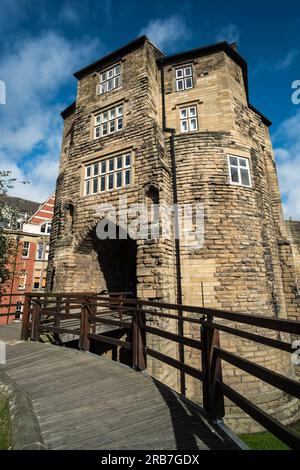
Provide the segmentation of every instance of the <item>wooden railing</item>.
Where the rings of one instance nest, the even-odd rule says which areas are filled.
[[[85,293],[71,294],[27,294],[25,299],[22,328],[22,339],[38,341],[43,332],[70,333],[79,338],[79,348],[88,351],[92,340],[121,347],[132,351],[132,366],[140,371],[146,369],[148,356],[160,361],[180,371],[181,381],[187,374],[202,382],[203,408],[212,419],[219,419],[225,416],[224,398],[226,397],[245,412],[263,427],[268,430],[293,449],[300,449],[300,435],[288,429],[225,382],[222,377],[222,363],[225,362],[293,397],[300,399],[300,384],[297,380],[284,376],[220,347],[219,331],[230,335],[292,354],[294,350],[289,335],[300,339],[300,323],[282,319],[189,306],[154,302],[144,300],[127,298],[123,293],[115,293],[108,296]],[[182,348],[189,347],[201,351],[201,367],[195,367],[149,347],[146,342],[147,333],[165,339]],[[97,333],[96,326],[101,324],[109,325],[113,328],[122,328],[129,332],[126,340],[116,338],[112,336]],[[149,317],[172,321],[183,326],[177,331],[183,331],[182,335],[160,328],[149,321]],[[199,327],[199,339],[189,337],[184,334],[184,325],[189,323]],[[232,322],[259,328],[260,334],[233,327]],[[78,327],[68,328],[66,320],[77,319]]]
[[[23,307],[24,303],[24,294],[20,293],[16,294],[8,293],[0,293],[0,325],[2,322],[2,318],[6,319],[7,324],[11,318],[21,317]]]

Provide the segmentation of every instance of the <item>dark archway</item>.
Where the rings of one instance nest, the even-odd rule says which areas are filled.
[[[122,230],[117,226],[112,226],[116,229],[112,231],[117,237],[101,239],[97,236],[97,224],[94,224],[81,240],[76,249],[76,271],[74,274],[74,283],[80,286],[80,291],[89,291],[100,292],[106,289],[109,293],[116,292],[131,292],[136,297],[137,283],[137,244],[135,240],[131,239],[127,233]],[[105,223],[105,219],[102,219],[102,227],[106,227]]]
[[[105,279],[106,287],[108,292],[131,292],[135,298],[136,296],[136,289],[137,279],[136,275],[137,253],[137,249],[136,242],[130,238],[124,239],[113,239],[99,240],[96,236],[93,239],[93,246],[98,255],[99,266]]]

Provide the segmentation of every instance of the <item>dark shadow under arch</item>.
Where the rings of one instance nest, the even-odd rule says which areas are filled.
[[[99,269],[98,274],[101,274],[104,279],[107,292],[131,292],[134,297],[136,296],[137,274],[136,276],[137,254],[137,246],[136,241],[130,238],[127,233],[127,238],[124,238],[125,232],[116,225],[116,239],[99,239],[97,235],[96,226],[89,231],[84,239],[80,243],[76,250],[79,255],[96,255],[97,260],[94,269]],[[99,291],[103,289],[99,284]],[[120,238],[120,233],[122,238]]]

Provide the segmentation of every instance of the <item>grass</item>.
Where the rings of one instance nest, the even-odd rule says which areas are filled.
[[[283,443],[273,435],[268,432],[260,432],[262,433],[248,434],[243,434],[239,436],[248,446],[251,450],[290,450],[290,448]],[[300,434],[300,422],[299,422],[292,425],[288,426],[288,429],[292,430]]]
[[[0,450],[8,450],[10,446],[10,433],[9,414],[7,404],[0,401]]]

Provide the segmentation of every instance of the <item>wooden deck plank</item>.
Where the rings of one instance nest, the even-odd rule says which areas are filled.
[[[53,449],[118,449],[122,450],[131,449],[164,450],[181,449],[228,449],[237,448],[228,440],[215,433],[197,409],[184,403],[176,394],[142,374],[105,358],[79,351],[46,344],[18,341],[19,326],[0,327],[0,338],[7,342],[7,364],[0,367],[29,394],[46,444]]]

